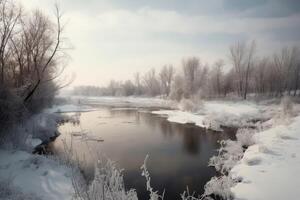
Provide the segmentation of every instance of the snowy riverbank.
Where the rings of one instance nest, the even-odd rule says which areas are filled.
[[[58,108],[60,111],[67,112],[72,108],[72,111],[82,111],[75,105],[73,106],[64,106],[45,110],[44,112],[32,116],[24,123],[17,126],[7,133],[7,137],[2,141],[2,145],[0,151],[0,199],[21,200],[36,200],[40,199],[45,200],[53,200],[62,199],[67,200],[72,198],[74,194],[71,177],[72,173],[72,169],[61,162],[54,157],[50,157],[43,155],[32,154],[32,152],[36,146],[48,140],[57,134],[57,125],[63,120],[71,120],[59,114],[55,114]]]
[[[232,177],[235,178],[240,178],[242,181],[234,186],[232,189],[236,199],[259,200],[280,200],[285,199],[294,200],[298,200],[300,196],[300,191],[298,188],[300,181],[298,174],[300,167],[300,115],[287,122],[275,121],[272,128],[261,132],[257,132],[254,136],[256,143],[247,149],[242,159],[231,171]]]
[[[53,200],[62,199],[67,200],[72,198],[74,191],[72,186],[71,177],[71,169],[61,164],[57,161],[46,157],[41,155],[36,155],[29,153],[25,151],[13,150],[0,150],[0,179],[5,182],[1,184],[7,184],[6,187],[10,183],[15,189],[9,197],[4,197],[0,193],[0,198],[6,199],[7,198],[14,200],[22,200],[20,199],[30,200],[34,199]],[[23,194],[21,196],[15,191],[21,192]],[[1,190],[4,191],[3,187]]]
[[[159,109],[151,113],[166,117],[170,122],[183,123],[194,123],[195,125],[216,130],[220,130],[222,126],[235,126],[240,127],[257,125],[257,120],[268,120],[262,124],[269,127],[263,131],[256,131],[254,135],[255,144],[249,147],[242,158],[233,168],[230,172],[232,178],[242,180],[230,189],[236,199],[259,200],[278,200],[286,198],[296,200],[300,195],[296,187],[300,184],[296,171],[300,168],[300,138],[299,134],[300,126],[299,105],[294,105],[294,114],[287,119],[281,117],[281,107],[277,104],[258,103],[243,101],[204,101],[193,112],[182,110],[182,106],[170,101],[157,98],[116,98],[112,97],[84,98],[75,97],[68,105],[55,106],[31,118],[26,126],[16,130],[20,132],[25,130],[31,132],[26,137],[25,147],[15,149],[5,148],[0,149],[0,177],[2,181],[0,185],[12,185],[11,199],[44,199],[48,200],[61,199],[71,199],[74,194],[71,176],[72,170],[55,159],[29,153],[33,147],[55,132],[58,118],[57,112],[61,113],[68,112],[91,111],[97,108],[92,105],[101,105],[117,107],[123,109],[128,107],[133,108],[155,108]]]
[[[198,126],[218,131],[222,130],[221,126],[238,127],[253,126],[256,120],[267,117],[262,114],[263,106],[248,102],[231,102],[211,101],[207,101],[202,103],[198,110],[194,112],[190,112],[179,110],[164,110],[154,111],[151,113],[161,115],[167,117],[168,121],[173,122],[185,124],[186,123],[192,123]]]

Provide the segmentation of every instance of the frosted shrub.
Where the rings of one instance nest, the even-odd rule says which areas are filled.
[[[122,171],[117,168],[115,164],[115,163],[110,160],[106,160],[104,159],[98,161],[95,170],[95,175],[94,179],[89,187],[89,193],[90,199],[95,199],[118,200],[137,200],[137,196],[136,191],[132,189],[126,192],[123,179]]]
[[[83,179],[75,175],[72,177],[72,181],[75,192],[75,199],[90,200],[90,199],[99,200],[138,200],[137,195],[135,190],[131,189],[128,191],[126,191],[123,179],[122,170],[118,169],[115,163],[110,160],[106,159],[102,159],[97,162],[95,169],[95,173],[94,178],[91,183],[87,185]]]
[[[191,195],[187,186],[187,190],[183,192],[180,196],[181,196],[181,200],[201,200],[204,198],[200,196],[199,197],[195,197],[195,195],[193,192]],[[205,197],[204,200],[214,200],[208,197]]]
[[[66,140],[63,140],[65,157],[63,162],[68,166],[72,168],[72,174],[71,178],[73,187],[75,192],[74,199],[87,200],[125,200],[138,200],[136,190],[132,189],[126,192],[122,172],[122,170],[117,168],[116,164],[112,161],[99,154],[95,153],[90,155],[95,157],[94,159],[98,160],[95,166],[95,171],[93,180],[89,183],[86,182],[83,176],[80,172],[80,166],[87,164],[86,160],[80,161],[76,153],[73,148],[73,136],[71,139],[70,145],[67,144]]]
[[[293,114],[293,103],[290,97],[288,96],[284,96],[281,100],[282,114],[285,116],[289,116]]]
[[[243,129],[238,129],[236,136],[237,140],[241,145],[243,147],[248,147],[254,144],[255,144],[254,135],[254,131],[253,129],[249,129],[241,128]]]
[[[208,182],[206,184],[204,188],[205,191],[203,195],[205,197],[213,196],[216,197],[220,197],[223,199],[233,199],[233,194],[230,189],[235,184],[233,180],[230,177],[226,176],[222,176],[220,177],[214,177]]]
[[[204,117],[203,124],[208,128],[212,130],[218,131],[222,131],[221,125],[222,123],[215,114],[208,114],[208,115]]]
[[[163,200],[164,198],[164,193],[161,195],[158,194],[158,191],[154,191],[154,190],[151,186],[151,181],[150,183],[151,179],[150,174],[147,169],[147,165],[146,167],[147,161],[149,156],[147,155],[144,161],[144,163],[141,167],[142,171],[142,177],[143,175],[146,179],[146,188],[149,193],[150,197],[150,199],[148,200]]]
[[[189,99],[185,99],[185,98],[181,100],[178,106],[180,110],[185,111],[191,112],[195,112],[199,110],[202,106],[202,102],[201,101],[196,99],[196,98]]]
[[[227,174],[243,156],[243,149],[240,143],[236,141],[228,140],[224,141],[222,141],[220,142],[221,146],[219,150],[219,154],[217,156],[213,156],[210,160],[209,162],[209,166],[211,166],[215,167],[217,171],[218,171],[222,174]]]

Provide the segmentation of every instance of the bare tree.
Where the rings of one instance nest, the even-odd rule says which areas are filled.
[[[245,99],[247,98],[248,88],[249,79],[250,73],[253,63],[253,59],[255,51],[256,46],[255,41],[252,41],[252,42],[247,50],[247,55],[246,66],[245,79],[245,83],[243,97]]]
[[[123,86],[121,86],[123,90],[123,95],[125,96],[129,96],[134,95],[135,91],[135,87],[131,80],[126,80],[124,84],[121,85]]]
[[[284,47],[279,54],[275,54],[273,58],[273,69],[276,73],[277,86],[276,90],[276,94],[282,96],[285,91],[286,91],[290,94],[292,82],[293,82],[293,78],[294,69],[296,68],[297,64],[296,55],[297,57],[297,50],[294,46],[294,48],[290,48]]]
[[[182,61],[182,65],[184,74],[185,85],[186,91],[185,91],[187,96],[189,96],[196,93],[197,88],[196,87],[197,77],[197,73],[200,67],[200,62],[198,58],[194,57],[191,57],[187,59]]]
[[[10,39],[13,35],[17,24],[22,13],[21,8],[17,8],[13,1],[11,2],[7,0],[1,0],[0,3],[0,55],[0,62],[1,72],[0,80],[1,84],[5,84],[5,77],[4,77],[6,61],[6,57],[8,52],[8,44]]]
[[[170,94],[170,98],[175,100],[179,101],[183,98],[184,92],[184,79],[181,75],[177,75],[174,77],[174,81],[172,82]]]
[[[165,65],[161,70],[160,75],[159,73],[160,79],[160,80],[162,88],[162,92],[167,96],[169,96],[170,92],[171,85],[173,80],[173,78],[175,71],[174,67],[171,65]]]
[[[223,70],[224,64],[225,64],[223,60],[220,60],[216,61],[211,72],[211,77],[213,90],[216,91],[217,95],[220,96],[221,94],[222,87],[221,87],[223,83]]]
[[[262,58],[264,59],[260,59],[254,66],[253,74],[255,82],[254,86],[256,94],[263,94],[267,92],[267,85],[268,77],[270,77],[269,66],[270,66],[269,59],[267,58]]]
[[[137,95],[141,95],[142,93],[142,87],[140,73],[138,72],[137,71],[134,75],[134,82],[136,89],[135,94]]]
[[[36,26],[33,33],[35,35],[32,52],[33,61],[34,69],[36,73],[36,82],[34,83],[24,99],[24,102],[26,102],[30,99],[44,79],[46,72],[49,68],[49,67],[55,63],[54,59],[58,52],[61,45],[61,35],[63,30],[63,26],[61,24],[61,20],[62,16],[59,9],[57,5],[55,6],[56,14],[56,37],[53,41],[49,36],[49,32],[53,31],[48,20],[39,12],[36,12],[34,16],[34,23]]]
[[[245,43],[238,42],[230,47],[230,59],[233,65],[235,72],[237,80],[237,88],[238,95],[242,95],[243,87],[243,72],[245,52]]]
[[[143,81],[144,79],[144,84],[148,94],[152,96],[156,96],[156,95],[160,94],[160,87],[159,82],[156,76],[156,73],[154,68],[150,69],[144,76]]]
[[[235,70],[237,84],[238,90],[238,95],[242,96],[245,100],[247,98],[249,77],[253,63],[253,62],[255,50],[255,46],[256,46],[254,41],[253,40],[249,46],[244,42],[239,42],[235,44],[230,47],[230,59],[232,63]]]

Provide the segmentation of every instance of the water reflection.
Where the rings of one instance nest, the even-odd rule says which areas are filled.
[[[155,189],[162,192],[165,188],[166,195],[166,199],[179,199],[179,194],[183,192],[187,185],[191,191],[196,191],[201,194],[203,191],[203,186],[211,177],[215,175],[215,171],[207,166],[208,161],[211,156],[215,154],[218,147],[218,140],[232,137],[227,133],[217,133],[205,130],[192,125],[185,125],[168,122],[165,118],[159,117],[150,113],[140,112],[136,110],[118,110],[106,108],[102,108],[96,111],[83,113],[79,116],[80,120],[80,124],[67,123],[60,127],[60,131],[63,133],[53,144],[53,149],[59,154],[63,153],[61,139],[70,140],[70,133],[77,131],[84,130],[91,134],[94,134],[102,138],[104,142],[87,141],[83,142],[79,140],[75,141],[73,145],[79,156],[84,157],[89,165],[84,169],[89,178],[93,175],[93,164],[95,160],[90,151],[97,152],[101,152],[111,159],[117,162],[120,167],[125,169],[124,176],[126,188],[136,188],[140,199],[147,199],[147,193],[145,189],[145,181],[141,174],[140,167],[146,155],[150,155],[148,166],[152,178],[151,180]],[[85,144],[88,143],[89,149]]]

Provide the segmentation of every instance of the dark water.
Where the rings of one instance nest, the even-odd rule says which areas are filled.
[[[188,187],[190,191],[194,191],[198,194],[202,194],[204,185],[210,178],[216,174],[215,170],[207,166],[210,157],[216,154],[216,149],[219,147],[218,140],[232,138],[234,134],[232,130],[223,133],[208,131],[193,125],[186,125],[168,122],[166,119],[152,114],[148,112],[139,112],[136,110],[116,110],[108,108],[100,108],[97,111],[80,113],[80,124],[75,125],[70,123],[66,123],[59,128],[62,133],[51,146],[58,153],[62,153],[62,138],[70,138],[70,133],[82,130],[98,136],[105,141],[87,141],[90,150],[88,150],[86,143],[80,140],[74,140],[73,145],[79,155],[87,161],[88,167],[84,169],[87,176],[92,176],[94,159],[89,156],[90,151],[100,152],[112,160],[116,161],[119,167],[124,169],[124,178],[126,188],[136,188],[139,199],[147,199],[146,185],[144,177],[142,177],[140,167],[143,163],[145,156],[149,155],[147,166],[151,176],[151,183],[153,187],[161,193],[165,190],[165,200],[179,199],[179,195]]]

